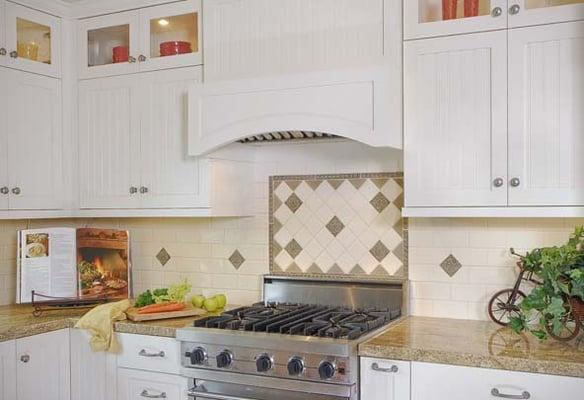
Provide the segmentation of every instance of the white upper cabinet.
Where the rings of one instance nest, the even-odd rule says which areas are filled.
[[[0,62],[10,67],[30,72],[56,77],[60,76],[61,62],[61,35],[60,28],[61,22],[59,18],[10,2],[5,2],[4,9],[5,32],[0,35],[0,47],[5,49],[6,55],[0,55]],[[0,1],[0,10],[4,6]],[[1,40],[4,35],[4,41]]]
[[[204,0],[204,26],[205,80],[210,81],[292,74],[313,71],[367,66],[379,63],[384,54],[384,41],[396,40],[401,41],[401,24],[387,23],[393,36],[384,39],[384,21],[401,12],[401,1],[394,0]]]
[[[48,333],[23,338],[16,341],[17,365],[16,369],[17,381],[17,400],[70,400],[70,364],[69,329],[65,329]]]
[[[503,29],[507,27],[507,0],[404,0],[404,39],[413,39],[425,37],[446,35]]]
[[[508,0],[509,6],[509,27],[517,27],[562,22],[584,20],[584,0]]]
[[[147,191],[147,195],[143,196],[142,207],[153,208],[197,207],[206,202],[208,194],[204,187],[204,178],[208,172],[206,160],[190,157],[187,153],[187,95],[189,86],[202,82],[202,72],[200,68],[183,69],[144,74],[141,83],[142,98],[141,117],[141,191]]]
[[[514,29],[509,32],[509,177],[509,204],[519,206],[544,205],[568,206],[584,205],[584,22],[572,22],[547,26]]]
[[[507,154],[507,81],[506,60],[507,38],[506,32],[502,31],[407,42],[405,46],[405,158],[404,162],[406,199],[407,207],[458,206],[501,206],[507,204]]]
[[[137,208],[140,204],[139,188],[140,184],[139,168],[140,158],[140,105],[139,80],[137,76],[122,76],[118,77],[87,80],[79,83],[79,162],[80,208]]]
[[[201,39],[201,0],[189,0],[164,5],[85,19],[78,22],[79,51],[79,77],[83,79],[117,75],[175,67],[197,65],[202,64]]]
[[[410,362],[406,361],[396,361],[361,357],[360,360],[360,395],[362,400],[410,400]]]
[[[8,159],[8,143],[9,139],[8,137],[9,131],[3,128],[0,132],[0,210],[4,210],[8,209],[9,203],[9,195],[10,191],[9,184]],[[8,105],[10,104],[9,97],[9,93],[6,91],[0,91],[0,121],[9,121],[9,115]],[[0,67],[0,87],[6,88],[10,83],[9,74],[4,72],[9,72],[4,68]]]

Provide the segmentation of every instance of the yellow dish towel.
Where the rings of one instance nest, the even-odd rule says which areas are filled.
[[[93,351],[107,351],[115,353],[119,352],[119,345],[115,338],[113,325],[117,321],[121,321],[126,319],[126,312],[131,305],[130,301],[126,299],[118,302],[105,304],[97,306],[86,314],[76,323],[75,328],[87,330],[91,335],[90,345]]]

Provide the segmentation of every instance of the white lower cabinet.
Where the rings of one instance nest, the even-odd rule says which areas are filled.
[[[16,341],[7,341],[5,342],[0,342],[0,400],[12,400],[16,398]]]
[[[372,358],[361,358],[360,365],[361,369],[360,396],[360,400],[410,400],[410,362],[385,360]]]
[[[16,340],[16,374],[17,400],[70,400],[70,348],[69,329],[65,329],[23,338]]]
[[[417,362],[413,362],[411,369],[412,379],[411,400],[494,400],[498,399],[565,400],[581,400],[584,392],[584,379],[549,375],[498,370],[455,366]]]
[[[123,368],[119,368],[117,375],[117,400],[142,400],[145,398],[155,398],[170,400],[182,400],[187,398],[188,379],[180,376],[168,374],[143,371]]]

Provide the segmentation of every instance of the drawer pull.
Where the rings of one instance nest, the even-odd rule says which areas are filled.
[[[139,355],[143,357],[149,357],[153,358],[157,357],[164,358],[165,356],[165,352],[163,351],[161,351],[157,353],[150,353],[145,350],[145,349],[141,349],[143,350],[140,350]]]
[[[141,397],[153,399],[163,399],[167,398],[166,392],[162,392],[159,394],[150,394],[148,390],[144,389],[140,394]]]
[[[531,398],[531,396],[529,392],[524,390],[521,394],[517,395],[513,395],[501,393],[497,388],[493,388],[491,391],[491,395],[494,397],[509,399],[513,399],[526,400]]]
[[[378,363],[372,363],[371,367],[373,371],[388,373],[397,373],[398,371],[398,367],[395,365],[390,366],[392,367],[387,368],[383,368],[378,365]]]

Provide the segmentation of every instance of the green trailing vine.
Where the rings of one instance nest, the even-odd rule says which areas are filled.
[[[541,280],[542,284],[535,287],[527,297],[520,303],[518,315],[510,318],[510,327],[517,333],[528,331],[538,338],[543,340],[547,337],[546,326],[551,326],[554,334],[560,334],[570,309],[565,303],[566,297],[576,297],[584,301],[584,225],[576,228],[567,243],[562,246],[541,248],[535,249],[521,257],[525,269],[532,272]]]

